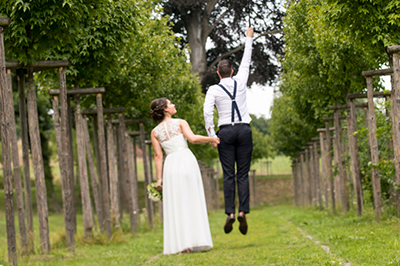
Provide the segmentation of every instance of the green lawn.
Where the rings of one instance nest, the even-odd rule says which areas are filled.
[[[144,223],[144,216],[138,233],[134,236],[128,233],[114,232],[113,240],[109,241],[102,235],[98,234],[91,241],[85,241],[82,236],[82,221],[79,215],[78,220],[79,229],[75,253],[70,253],[66,251],[62,215],[50,215],[49,220],[51,234],[52,250],[50,255],[43,255],[37,254],[26,257],[19,257],[19,265],[344,265],[347,261],[353,265],[400,265],[400,227],[396,218],[390,218],[380,223],[376,223],[372,209],[368,211],[361,217],[352,212],[346,215],[339,214],[335,216],[312,209],[304,209],[288,205],[272,206],[265,206],[254,208],[248,216],[249,231],[246,236],[241,235],[237,229],[237,222],[232,233],[228,235],[224,234],[222,228],[226,216],[220,211],[213,211],[209,216],[214,248],[206,252],[192,254],[162,255],[162,228],[160,223],[156,222],[154,230],[150,230]],[[7,265],[5,258],[7,254],[4,213],[0,213],[0,265]],[[327,245],[331,249],[328,254],[320,245]],[[124,231],[128,231],[128,221],[124,220]],[[312,241],[306,235],[312,236]]]

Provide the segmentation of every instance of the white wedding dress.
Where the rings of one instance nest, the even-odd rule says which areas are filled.
[[[164,249],[163,254],[172,254],[181,252],[187,249],[198,251],[213,248],[207,212],[203,185],[200,170],[196,158],[190,150],[180,128],[179,119],[171,119],[161,123],[154,129],[155,135],[164,150],[166,154],[163,169],[163,191]]]

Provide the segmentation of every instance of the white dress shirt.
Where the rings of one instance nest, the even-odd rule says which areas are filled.
[[[221,79],[219,83],[223,86],[233,95],[234,87],[234,79],[237,83],[236,100],[241,116],[242,120],[241,122],[248,124],[251,122],[251,118],[248,112],[247,105],[247,84],[251,60],[253,37],[246,37],[245,44],[245,48],[243,56],[238,72],[236,76]],[[231,125],[232,101],[226,92],[218,85],[212,85],[207,91],[203,108],[206,129],[209,136],[215,136],[214,123],[213,119],[214,105],[216,106],[219,118],[218,122],[218,126],[225,125]],[[238,115],[235,109],[234,116],[234,123],[240,123]]]

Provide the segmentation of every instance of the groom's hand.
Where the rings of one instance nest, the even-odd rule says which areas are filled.
[[[254,33],[252,28],[250,26],[246,32],[246,37],[253,37]]]

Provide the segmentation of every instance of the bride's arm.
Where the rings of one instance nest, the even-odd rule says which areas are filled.
[[[161,146],[158,140],[155,135],[154,130],[151,133],[151,138],[154,151],[154,156],[156,173],[157,183],[157,187],[160,188],[162,187],[162,171],[163,155]]]
[[[190,142],[194,144],[214,143],[219,144],[219,138],[217,137],[207,137],[199,135],[195,135],[192,131],[188,123],[184,120],[180,120],[180,127],[185,138]]]

